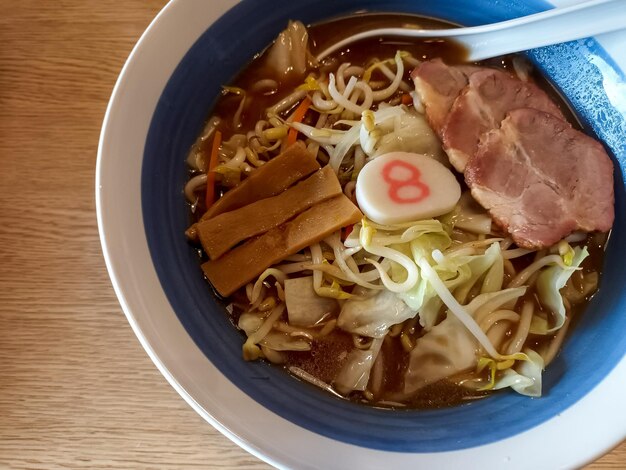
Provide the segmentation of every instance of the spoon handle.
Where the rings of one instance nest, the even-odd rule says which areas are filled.
[[[467,45],[470,50],[469,60],[474,61],[502,55],[579,39],[626,28],[626,0],[592,0],[587,2],[565,8],[558,8],[544,12],[496,24],[476,28],[476,32],[459,39],[467,39]]]
[[[482,26],[434,30],[424,30],[401,28],[390,28],[376,29],[356,34],[338,42],[321,53],[316,57],[320,60],[332,53],[356,41],[368,38],[385,36],[400,37],[408,37],[453,38],[469,49],[468,60],[474,61],[592,36],[625,28],[626,24],[626,0],[591,0],[574,6],[553,9],[543,12],[506,21]]]

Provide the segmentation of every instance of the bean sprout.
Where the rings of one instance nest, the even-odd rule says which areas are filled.
[[[267,116],[273,115],[277,115],[282,112],[288,109],[301,100],[306,96],[307,92],[304,90],[296,90],[286,97],[281,100],[273,106],[267,109],[266,112]]]
[[[392,82],[386,89],[373,92],[373,97],[374,101],[381,101],[388,98],[395,93],[398,89],[402,80],[404,73],[404,66],[401,55],[400,51],[398,51],[395,56],[395,61],[397,69],[396,74]]]
[[[190,179],[186,184],[184,190],[185,195],[187,200],[192,204],[196,199],[195,191],[202,187],[206,186],[207,176],[205,172],[201,174],[197,175]]]

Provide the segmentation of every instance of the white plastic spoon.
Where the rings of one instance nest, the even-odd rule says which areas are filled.
[[[320,53],[316,59],[321,60],[330,54],[356,41],[373,37],[447,38],[452,38],[466,47],[469,52],[467,61],[476,61],[516,52],[578,39],[626,28],[626,0],[591,0],[584,3],[568,7],[559,8],[507,21],[481,26],[434,30],[424,30],[405,28],[386,28],[370,30],[347,37]]]

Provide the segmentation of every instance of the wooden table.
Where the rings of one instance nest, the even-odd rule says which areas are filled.
[[[91,468],[103,469],[186,468],[270,468],[246,453],[205,423],[174,391],[156,369],[133,334],[117,302],[105,268],[97,232],[94,199],[94,176],[98,138],[105,108],[117,76],[134,43],[166,0],[0,0],[0,468],[22,469]],[[626,468],[626,443],[588,468]]]

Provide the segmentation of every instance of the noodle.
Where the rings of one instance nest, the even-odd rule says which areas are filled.
[[[553,339],[550,343],[548,348],[546,352],[542,354],[544,361],[544,365],[547,366],[553,361],[561,347],[563,341],[569,327],[570,321],[568,317],[566,317],[564,325],[558,330]]]
[[[540,258],[535,261],[530,265],[522,271],[517,274],[515,278],[511,281],[507,287],[518,287],[524,284],[528,279],[532,275],[540,269],[550,264],[555,264],[563,266],[563,262],[560,256],[556,255],[549,255]]]
[[[480,326],[483,331],[488,331],[496,322],[503,321],[508,321],[516,323],[519,321],[520,316],[515,311],[503,309],[504,310],[497,310],[489,314],[480,322]]]
[[[273,106],[267,110],[267,115],[276,115],[288,109],[301,100],[306,96],[306,90],[297,90],[292,93],[278,102]]]
[[[526,340],[529,333],[531,322],[534,312],[534,304],[527,300],[523,305],[520,316],[517,329],[514,336],[511,339],[506,351],[506,354],[510,355],[521,351],[522,347]]]

